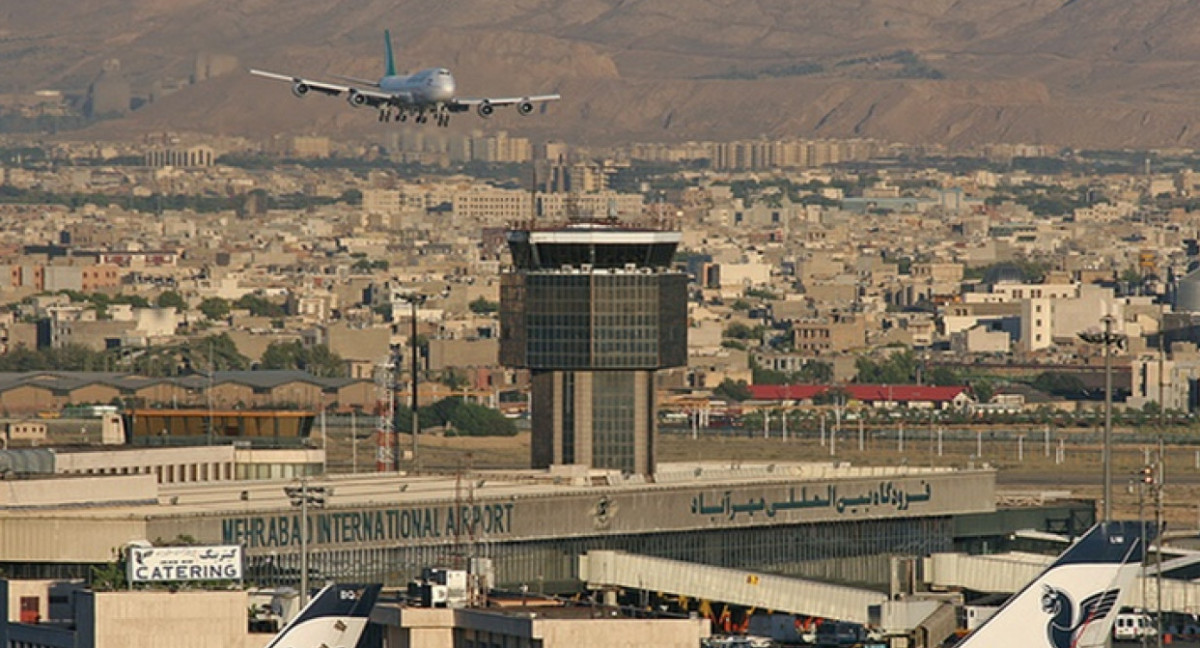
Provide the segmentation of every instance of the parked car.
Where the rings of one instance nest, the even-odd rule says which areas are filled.
[[[1112,632],[1114,640],[1134,640],[1142,638],[1155,636],[1157,632],[1150,617],[1143,613],[1122,613],[1117,615]]]

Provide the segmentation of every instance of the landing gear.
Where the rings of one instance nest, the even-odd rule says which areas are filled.
[[[450,114],[443,112],[437,115],[437,125],[440,127],[448,127],[450,119]]]

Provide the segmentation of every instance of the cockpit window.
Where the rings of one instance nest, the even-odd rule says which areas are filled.
[[[439,69],[438,71],[438,75],[443,76],[448,76],[450,72],[446,69]]]

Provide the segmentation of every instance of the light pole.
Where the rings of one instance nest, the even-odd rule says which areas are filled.
[[[417,340],[417,319],[418,307],[426,302],[427,296],[414,293],[408,296],[411,312],[410,342],[409,347],[411,362],[411,395],[410,399],[411,415],[412,452],[413,473],[419,473],[420,465],[418,450],[419,416],[418,410],[419,406],[418,390],[419,380],[419,350]],[[398,472],[400,467],[399,446],[397,442],[397,451],[395,455],[395,467]]]
[[[1084,341],[1093,344],[1102,344],[1104,348],[1105,390],[1105,412],[1102,455],[1103,471],[1103,522],[1112,521],[1112,483],[1111,460],[1112,410],[1112,347],[1124,345],[1124,335],[1112,332],[1115,319],[1112,315],[1105,315],[1101,320],[1104,325],[1103,333],[1079,332],[1078,337]]]
[[[299,486],[288,486],[283,489],[294,506],[299,506],[301,512],[300,549],[301,553],[300,568],[300,602],[302,610],[307,603],[309,589],[308,584],[308,538],[309,534],[308,513],[309,506],[323,507],[327,496],[332,495],[332,489],[321,486],[309,486],[307,476],[301,476]]]

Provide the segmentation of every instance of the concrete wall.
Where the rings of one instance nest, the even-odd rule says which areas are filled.
[[[229,646],[244,647],[248,643],[247,620],[248,598],[245,591],[180,591],[174,592],[159,591],[101,592],[93,594],[95,614],[95,648],[162,648],[165,636],[171,648],[210,648],[214,646]]]

